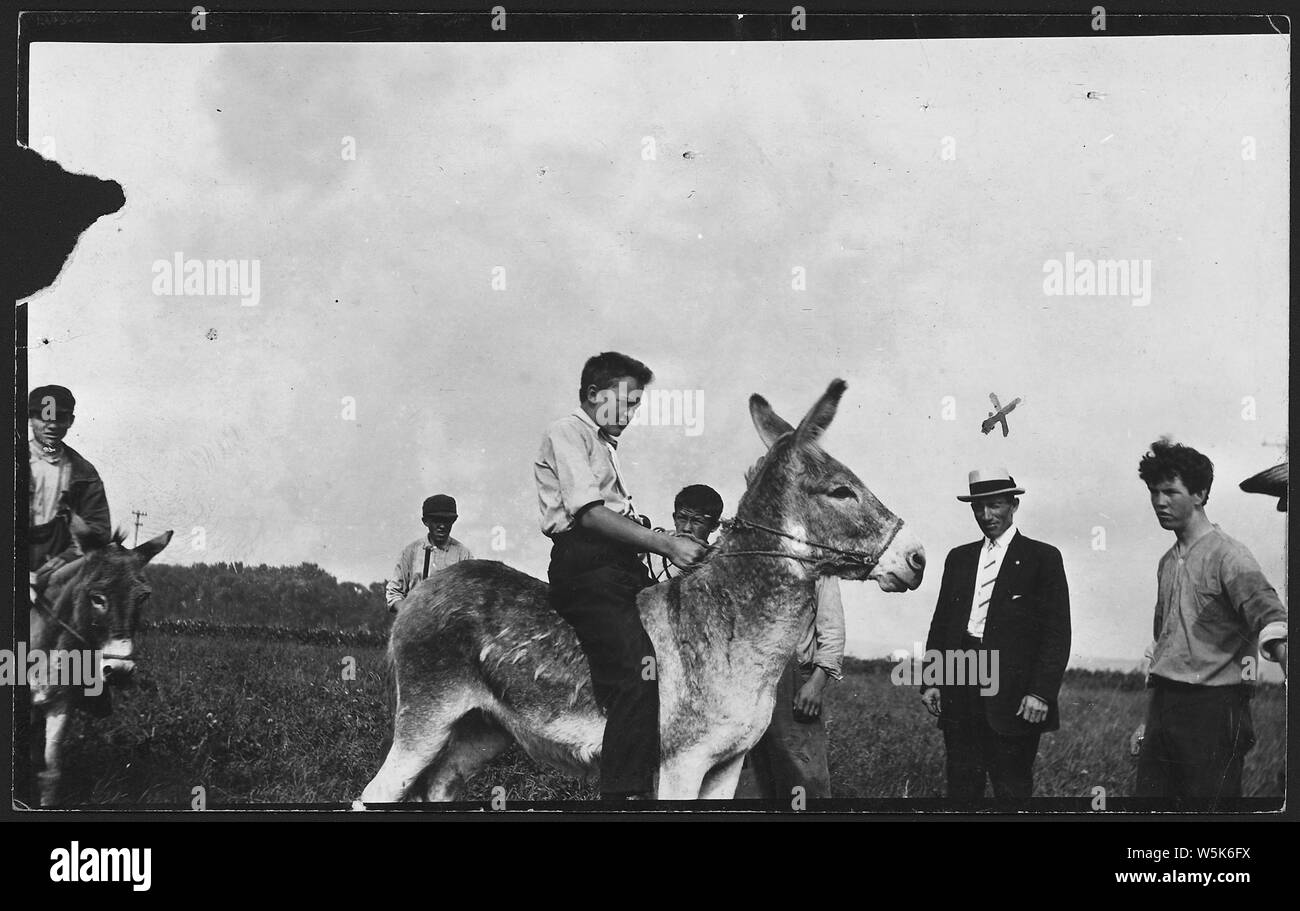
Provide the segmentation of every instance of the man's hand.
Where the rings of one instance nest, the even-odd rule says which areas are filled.
[[[1031,724],[1041,723],[1048,715],[1048,704],[1036,696],[1026,695],[1022,700],[1016,714]]]
[[[49,578],[52,574],[67,563],[68,561],[61,556],[57,555],[49,558],[37,571],[37,579],[43,582],[44,580]]]
[[[1140,723],[1131,736],[1129,743],[1129,752],[1131,757],[1137,757],[1140,755],[1145,733],[1145,723]]]
[[[694,568],[701,562],[708,549],[692,538],[672,536],[666,536],[663,555],[675,565],[684,570],[689,570]]]
[[[820,717],[823,706],[823,693],[828,678],[826,672],[820,667],[815,667],[809,679],[795,694],[793,702],[793,712],[796,720],[807,722],[813,721]]]
[[[921,699],[927,710],[932,716],[939,717],[941,713],[940,700],[940,690],[936,687],[932,687],[925,690],[922,694]]]

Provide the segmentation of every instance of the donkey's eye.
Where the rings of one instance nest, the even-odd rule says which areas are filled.
[[[828,491],[828,495],[834,498],[841,499],[857,499],[856,495],[852,489],[842,485]]]
[[[97,611],[103,612],[107,612],[108,608],[108,600],[106,595],[101,592],[92,592],[89,597],[92,605]]]

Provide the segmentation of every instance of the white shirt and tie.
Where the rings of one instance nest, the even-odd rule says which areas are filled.
[[[967,626],[967,633],[976,638],[983,638],[989,605],[999,572],[1009,546],[1018,530],[1013,522],[1004,532],[995,539],[985,539],[980,554],[970,616]]]

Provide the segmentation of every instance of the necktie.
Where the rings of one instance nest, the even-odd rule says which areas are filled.
[[[986,611],[991,598],[993,588],[997,578],[997,574],[995,570],[997,543],[989,538],[981,564],[980,574],[982,579],[979,589],[978,607],[982,611]]]
[[[996,543],[989,538],[986,547],[982,549],[977,572],[975,604],[967,630],[968,634],[979,638],[983,638],[987,617],[987,612],[997,577],[995,568],[997,561]]]

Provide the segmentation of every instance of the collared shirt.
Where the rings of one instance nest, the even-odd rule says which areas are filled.
[[[584,508],[601,504],[620,515],[637,518],[633,502],[621,475],[616,454],[617,442],[602,431],[585,411],[580,408],[550,425],[544,434],[534,466],[534,475],[537,487],[541,529],[548,537],[570,531]]]
[[[801,636],[796,654],[801,665],[822,667],[833,680],[842,680],[842,665],[845,642],[845,621],[838,579],[834,577],[819,577],[815,582],[816,610]]]
[[[425,557],[428,553],[428,576],[458,562],[473,559],[472,552],[457,540],[449,536],[445,547],[440,548],[430,543],[427,536],[413,542],[405,547],[398,559],[393,576],[386,584],[386,602],[390,607],[403,599],[425,576]]]
[[[29,443],[30,484],[29,489],[29,527],[41,525],[55,519],[61,496],[70,486],[72,470],[71,461],[64,446],[53,452],[47,451],[33,438]]]
[[[1183,552],[1177,544],[1162,557],[1158,569],[1158,596],[1153,627],[1155,640],[1149,673],[1168,680],[1209,686],[1238,684],[1258,678],[1258,652],[1287,637],[1287,610],[1248,549],[1215,525]],[[1246,667],[1254,669],[1254,676],[1242,676]]]
[[[968,634],[982,639],[987,618],[988,608],[993,589],[1008,548],[1018,530],[1013,522],[997,539],[986,539],[980,553],[970,616],[967,627]]]

